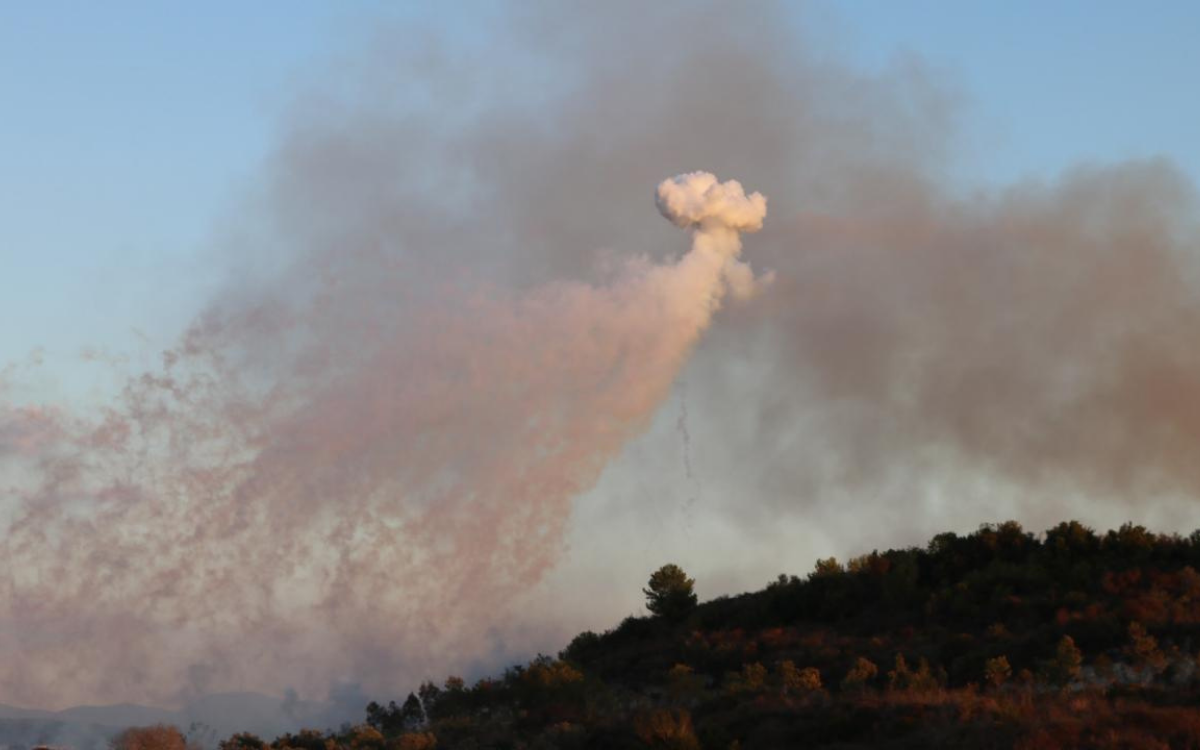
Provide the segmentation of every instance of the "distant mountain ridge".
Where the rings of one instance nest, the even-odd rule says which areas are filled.
[[[274,736],[305,726],[334,726],[361,713],[361,706],[355,706],[353,716],[335,703],[287,700],[281,697],[249,692],[205,694],[190,701],[178,710],[128,703],[105,705],[83,705],[52,711],[0,704],[0,748],[30,747],[38,744],[63,745],[84,749],[104,747],[110,737],[128,727],[160,724],[174,725],[204,746],[214,746],[218,740],[236,732],[248,731],[267,736]]]

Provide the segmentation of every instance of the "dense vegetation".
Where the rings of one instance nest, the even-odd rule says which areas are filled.
[[[601,748],[974,747],[1068,748],[1079,747],[1200,747],[1200,572],[1200,531],[1190,536],[1158,535],[1131,524],[1101,535],[1076,522],[1062,523],[1038,538],[1013,522],[984,526],[971,535],[940,534],[925,547],[875,552],[848,561],[820,560],[806,577],[781,576],[761,591],[695,604],[690,579],[674,565],[657,572],[645,591],[656,616],[627,619],[608,633],[581,633],[556,657],[543,656],[470,686],[452,676],[439,686],[428,682],[399,703],[368,705],[364,724],[334,732],[300,732],[268,743],[273,750],[398,750],[409,748]],[[266,750],[267,742],[241,734],[224,742],[222,750]]]

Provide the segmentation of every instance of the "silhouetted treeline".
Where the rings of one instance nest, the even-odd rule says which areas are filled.
[[[424,684],[402,701],[368,705],[364,724],[334,732],[302,732],[269,742],[271,750],[398,750],[416,748],[705,748],[860,747],[1200,747],[1200,536],[1158,535],[1131,524],[1101,535],[1076,522],[1062,523],[1038,537],[1010,521],[965,535],[939,534],[926,547],[873,552],[847,561],[820,560],[806,576],[782,575],[761,591],[714,600],[652,617],[628,618],[612,631],[580,634],[556,657],[544,656],[468,686],[459,678]],[[267,742],[241,734],[223,743],[222,750],[266,750]],[[690,579],[674,566],[663,566],[689,591]],[[662,580],[653,579],[647,595],[661,597]]]

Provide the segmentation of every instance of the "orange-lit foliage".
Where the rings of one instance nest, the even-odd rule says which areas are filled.
[[[699,750],[700,746],[693,728],[691,716],[687,711],[659,709],[640,714],[634,718],[635,733],[647,746],[667,750]]]
[[[194,746],[190,746],[183,735],[177,727],[163,724],[149,726],[128,728],[111,739],[109,745],[112,750],[199,750]]]
[[[939,534],[925,548],[879,551],[852,558],[847,567],[824,559],[808,577],[781,575],[762,591],[700,603],[685,619],[629,617],[609,632],[581,634],[556,658],[542,656],[469,687],[458,678],[422,685],[403,706],[376,707],[375,718],[400,715],[401,723],[379,733],[352,727],[340,732],[288,735],[272,743],[272,750],[401,750],[432,747],[645,748],[918,747],[1133,748],[1200,747],[1200,536],[1164,536],[1130,525],[1101,536],[1075,521],[1056,526],[1040,539],[1011,523],[982,526],[975,534]],[[248,736],[235,736],[224,750],[260,750]],[[419,728],[405,722],[408,715],[424,717]],[[117,748],[121,750],[179,750],[175,748]]]

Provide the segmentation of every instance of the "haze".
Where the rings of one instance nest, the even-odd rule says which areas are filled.
[[[206,693],[243,690],[316,699],[338,694],[396,696],[424,679],[492,670],[639,611],[645,574],[669,559],[685,566],[706,598],[809,569],[813,561],[1013,517],[1035,529],[1071,516],[1104,528],[1129,519],[1169,531],[1195,528],[1200,418],[1194,128],[1197,106],[1186,95],[1195,46],[1167,31],[1196,26],[1188,5],[1151,17],[1085,9],[1039,18],[1032,4],[993,26],[914,5],[909,50],[880,30],[897,11],[726,4],[609,8],[514,4],[430,15],[299,6],[288,20],[215,8],[186,21],[124,11],[22,9],[0,39],[0,82],[14,92],[1,185],[0,264],[5,365],[0,371],[0,488],[3,504],[0,702],[47,708],[122,700],[169,706]],[[1074,66],[1080,54],[1101,65],[1136,57],[1136,107],[1115,81]],[[1046,96],[1018,46],[1026,29],[1052,80],[1065,96]]]

